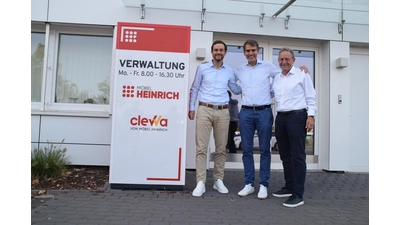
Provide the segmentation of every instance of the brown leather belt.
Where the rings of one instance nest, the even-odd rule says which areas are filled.
[[[199,105],[204,106],[215,109],[227,109],[228,107],[227,103],[226,105],[214,105],[202,102],[199,102]]]

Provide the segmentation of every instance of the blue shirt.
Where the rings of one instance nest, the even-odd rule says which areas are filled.
[[[210,104],[217,105],[224,105],[229,103],[229,97],[227,91],[228,87],[235,94],[241,94],[241,88],[237,84],[235,78],[234,73],[232,68],[226,65],[222,65],[220,68],[216,68],[211,61],[207,63],[201,64],[197,67],[196,74],[192,85],[190,91],[189,111],[195,111],[195,105],[199,92],[199,101]]]
[[[278,112],[282,112],[303,109],[307,109],[308,115],[314,116],[316,112],[316,94],[310,75],[305,73],[298,68],[293,66],[286,76],[281,73],[274,78],[272,85],[272,93],[275,97],[276,105],[276,109]]]
[[[244,64],[237,67],[235,71],[235,76],[237,80],[239,80],[241,89],[242,87],[242,95],[241,104],[247,106],[253,106],[270,105],[272,102],[270,92],[270,85],[272,78],[281,73],[281,69],[269,62],[265,61],[258,60],[255,66],[251,66],[250,64]]]

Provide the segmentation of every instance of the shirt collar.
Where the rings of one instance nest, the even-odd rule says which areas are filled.
[[[262,61],[257,59],[256,65],[254,66],[262,64]],[[247,66],[252,67],[247,61],[246,67]]]
[[[290,75],[294,75],[295,73],[295,66],[293,65],[291,69],[286,76]],[[284,76],[286,75],[282,75],[284,74],[281,72],[281,76]]]
[[[212,62],[213,61],[209,61],[208,63],[210,68],[211,67],[216,68]],[[224,62],[220,68],[225,68]]]
[[[295,74],[295,67],[294,64],[288,74]]]

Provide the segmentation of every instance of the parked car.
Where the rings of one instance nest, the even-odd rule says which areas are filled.
[[[279,151],[279,148],[277,140],[276,142],[275,132],[272,132],[271,143],[270,142],[271,150],[272,151]],[[236,148],[241,150],[242,149],[240,132],[236,131],[235,134],[234,140]],[[313,131],[309,132],[307,132],[306,139],[306,145],[312,145],[313,137]],[[259,144],[258,135],[256,131],[254,137],[253,141],[254,143],[254,148],[259,148]]]
[[[236,131],[235,134],[234,140],[236,148],[240,150],[242,149],[241,139],[240,132]],[[274,132],[272,132],[271,142],[270,146],[272,151],[278,151],[278,148]],[[257,131],[256,131],[254,135],[253,144],[254,142],[254,148],[259,148],[259,141]]]

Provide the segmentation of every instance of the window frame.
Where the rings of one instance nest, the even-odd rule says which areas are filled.
[[[110,116],[112,104],[113,77],[114,71],[113,67],[115,58],[114,54],[115,50],[114,26],[90,26],[80,25],[58,24],[51,24],[49,31],[49,37],[47,65],[46,71],[48,76],[44,75],[45,79],[45,85],[41,88],[44,89],[44,95],[43,100],[40,104],[43,106],[39,113],[34,111],[38,109],[32,106],[32,112],[35,114],[68,115],[85,116]],[[75,35],[100,36],[104,36],[112,38],[112,48],[110,52],[111,56],[110,81],[110,95],[109,104],[105,105],[99,104],[82,104],[60,103],[55,102],[56,85],[57,75],[57,67],[59,50],[60,34]]]
[[[31,102],[31,110],[34,110],[39,111],[43,109],[43,104],[44,98],[45,92],[44,94],[45,82],[46,64],[46,59],[44,56],[43,63],[42,79],[41,94],[41,101],[37,102]],[[46,26],[45,24],[38,24],[34,23],[32,24],[31,25],[31,34],[34,33],[43,33],[45,36],[45,52],[46,50],[46,44],[48,45],[48,43],[46,43]],[[46,53],[43,54],[46,55]]]

